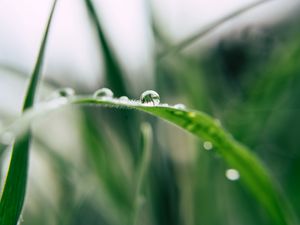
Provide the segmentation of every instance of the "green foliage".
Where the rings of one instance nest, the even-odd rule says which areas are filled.
[[[235,57],[236,52],[240,53],[241,49],[233,49],[233,57],[229,54],[222,60],[225,43],[221,43],[213,49],[206,50],[200,58],[183,56],[178,52],[200,38],[213,31],[221,25],[245,12],[272,0],[255,2],[214,22],[177,45],[173,46],[161,36],[158,26],[153,28],[156,40],[162,43],[163,53],[156,56],[156,89],[167,102],[181,101],[195,109],[158,104],[150,98],[145,101],[125,100],[120,98],[94,97],[88,95],[62,96],[33,106],[40,80],[48,33],[56,2],[53,6],[24,102],[23,115],[1,131],[0,135],[10,131],[17,137],[0,203],[0,225],[16,225],[19,219],[25,198],[31,137],[35,136],[36,154],[41,154],[52,172],[48,182],[55,185],[55,194],[47,187],[46,195],[38,190],[24,209],[24,224],[57,224],[154,225],[235,224],[252,225],[260,224],[293,225],[298,224],[294,211],[300,211],[300,201],[298,175],[300,158],[298,149],[300,126],[298,115],[300,90],[299,65],[300,47],[298,41],[299,32],[289,32],[285,25],[273,32],[277,34],[286,33],[284,47],[274,47],[268,59],[260,55]],[[99,50],[103,55],[105,70],[105,85],[113,89],[116,96],[130,95],[130,88],[102,27],[99,14],[92,0],[85,0],[85,5],[98,40]],[[65,109],[70,109],[75,117],[71,122],[74,130],[78,131],[78,137],[72,131],[65,138],[75,142],[81,153],[75,152],[74,145],[64,156],[65,145],[50,145],[58,141],[47,134],[46,140],[37,132],[31,132],[32,125],[51,115],[50,110],[62,114],[63,120],[71,120]],[[232,64],[224,65],[230,60],[235,62],[241,58],[251,61],[248,65],[241,64],[238,71],[230,71]],[[240,174],[233,183],[224,177],[224,173],[229,167]],[[2,158],[5,154],[5,145],[0,144],[0,166],[3,167]],[[22,74],[12,67],[16,79],[22,78]],[[181,128],[182,132],[174,126],[167,126],[162,120]],[[242,46],[242,52],[252,52],[247,47]],[[59,199],[56,205],[48,199]],[[65,125],[54,123],[55,127],[61,128]],[[203,140],[206,148],[212,151],[203,151]],[[30,204],[39,205],[34,209]],[[79,160],[74,160],[72,156],[77,156]],[[253,42],[260,44],[259,39]],[[52,82],[45,80],[46,85]]]
[[[71,97],[69,103],[83,105],[83,104],[113,107],[125,107],[140,110],[151,114],[172,123],[197,136],[198,137],[211,142],[216,152],[219,153],[229,166],[237,170],[241,175],[241,180],[246,187],[268,212],[272,220],[273,224],[289,225],[294,223],[294,217],[285,199],[277,189],[276,185],[265,168],[257,157],[248,149],[233,139],[234,138],[223,129],[218,121],[203,113],[198,111],[183,109],[178,109],[174,107],[166,106],[154,106],[144,105],[138,102],[130,101],[126,102],[115,99],[96,98],[80,97]],[[29,115],[23,118],[16,127],[19,127],[22,123],[24,127],[29,124],[28,118],[33,119],[37,116],[55,108],[65,105],[68,101],[62,97],[62,104],[58,104],[54,107],[53,102],[47,103],[43,106],[43,110],[31,111]],[[149,159],[147,147],[141,164],[141,177],[143,177],[144,171]],[[141,182],[139,177],[138,185],[139,187]]]

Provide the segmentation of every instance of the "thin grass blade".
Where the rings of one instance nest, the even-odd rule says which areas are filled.
[[[152,151],[152,129],[151,125],[147,123],[143,123],[141,126],[141,131],[142,135],[141,140],[141,144],[142,154],[138,170],[137,177],[137,181],[135,193],[135,199],[134,206],[133,219],[132,223],[133,225],[138,224],[138,221],[139,213],[141,209],[143,202],[141,202],[141,199],[143,199],[143,188],[148,170],[149,170],[150,163]]]
[[[127,93],[126,86],[124,82],[123,75],[120,68],[115,56],[110,47],[101,25],[100,20],[92,0],[85,0],[86,6],[89,14],[94,24],[96,29],[99,42],[101,45],[104,58],[106,73],[106,77],[109,87],[110,87],[115,90],[117,95],[121,96],[122,95],[127,95]]]
[[[27,134],[16,140],[12,152],[11,160],[5,184],[3,192],[1,197],[0,208],[0,225],[13,225],[17,224],[22,210],[25,197],[26,189],[27,178],[28,164],[30,143],[31,135],[29,130]],[[52,7],[44,35],[42,41],[35,66],[33,71],[27,91],[23,107],[23,111],[24,111],[32,107],[34,103],[36,95],[39,79],[40,81],[42,67],[48,35],[51,22],[56,4],[57,1],[55,0]]]
[[[239,9],[220,19],[210,24],[202,29],[198,32],[184,40],[178,44],[172,47],[171,47],[160,54],[158,55],[158,59],[161,59],[169,55],[174,54],[181,51],[191,44],[208,34],[226,22],[240,15],[265,3],[272,1],[273,0],[259,0]]]

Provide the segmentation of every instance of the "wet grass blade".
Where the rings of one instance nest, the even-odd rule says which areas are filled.
[[[160,54],[158,56],[159,60],[169,55],[174,54],[181,51],[188,46],[203,37],[223,24],[228,21],[252,9],[265,3],[272,1],[273,0],[264,0],[262,1],[260,0],[243,7],[216,21],[202,29],[198,32],[176,45],[172,47],[171,47]]]
[[[204,140],[212,143],[214,151],[220,155],[228,165],[228,167],[238,170],[240,175],[240,181],[244,186],[255,198],[268,213],[273,225],[291,225],[296,224],[296,218],[287,200],[279,190],[276,183],[272,178],[268,171],[260,160],[249,149],[238,142],[214,119],[207,114],[197,111],[186,109],[178,109],[168,106],[154,106],[144,105],[136,101],[121,101],[117,99],[98,99],[82,96],[78,96],[68,100],[65,98],[57,99],[52,102],[41,104],[38,108],[27,113],[7,130],[19,135],[28,129],[31,121],[35,120],[37,116],[41,116],[45,113],[63,106],[72,104],[79,105],[99,106],[135,109],[141,111],[146,112],[178,126]]]
[[[31,136],[30,131],[27,134],[16,140],[12,152],[11,160],[5,184],[4,189],[2,193],[0,205],[0,225],[13,225],[17,224],[21,213],[24,201],[26,189],[28,165],[30,142]],[[39,79],[40,81],[41,72],[46,44],[50,26],[56,4],[56,0],[55,0],[51,11],[47,25],[37,58],[36,64],[33,71],[27,91],[24,102],[23,107],[23,111],[27,110],[33,106],[36,95]]]

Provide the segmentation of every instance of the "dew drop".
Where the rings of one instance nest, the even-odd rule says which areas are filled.
[[[177,104],[173,106],[175,107],[173,108],[180,109],[186,109],[186,106],[183,104]]]
[[[212,150],[213,146],[213,144],[211,142],[207,141],[206,140],[203,144],[204,149],[210,151],[208,150]]]
[[[165,104],[160,104],[160,106],[166,107],[170,106],[168,104],[164,103]]]
[[[126,96],[121,96],[119,99],[119,100],[124,101],[128,101],[130,99]]]
[[[102,98],[104,97],[109,98],[113,98],[113,93],[110,89],[106,88],[102,88],[97,90],[96,90],[93,95],[94,98]]]
[[[227,179],[233,181],[237,180],[241,177],[240,176],[239,172],[235,169],[228,169],[225,174]]]
[[[55,91],[55,92],[51,94],[49,98],[46,99],[48,100],[52,100],[63,97],[64,98],[70,97],[75,95],[75,93],[74,89],[67,87],[65,88],[59,89]]]
[[[141,103],[147,104],[158,105],[160,102],[160,97],[158,93],[152,90],[148,90],[144,92],[143,92],[140,98]]]
[[[75,94],[75,93],[74,89],[70,88],[65,88],[57,90],[57,94],[61,97],[67,97],[74,96]]]

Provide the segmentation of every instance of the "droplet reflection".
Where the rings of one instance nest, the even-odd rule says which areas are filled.
[[[179,104],[174,105],[174,108],[179,109],[186,109],[186,106],[183,104],[179,103]]]
[[[144,92],[143,92],[140,98],[141,103],[146,104],[158,105],[160,102],[160,97],[158,93],[152,90],[148,90]]]
[[[113,93],[110,89],[106,88],[102,88],[97,90],[96,90],[93,95],[94,98],[111,98],[113,97]]]
[[[210,151],[208,150],[212,150],[213,146],[213,144],[211,142],[207,141],[206,140],[203,144],[204,149]]]
[[[119,100],[124,101],[128,101],[130,99],[126,96],[121,96],[119,99]]]
[[[240,176],[239,172],[235,169],[228,169],[225,174],[227,179],[233,181],[237,180],[241,177]]]

